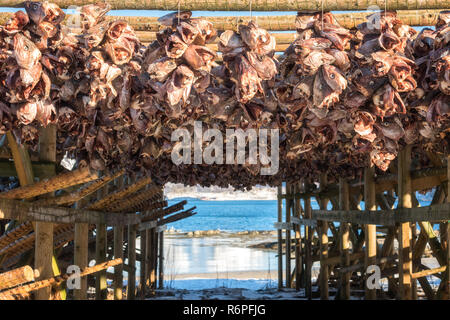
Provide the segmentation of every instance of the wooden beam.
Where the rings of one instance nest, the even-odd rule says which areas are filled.
[[[306,296],[310,301],[312,298],[312,263],[313,265],[312,258],[312,235],[313,237],[312,227],[308,226],[305,226],[305,279],[306,277],[305,292]],[[309,197],[304,198],[305,219],[311,219],[312,215],[311,208],[311,198]]]
[[[47,178],[35,183],[24,186],[5,192],[0,193],[0,199],[28,199],[55,191],[91,181],[98,179],[98,174],[90,172],[89,168],[85,168],[81,169],[78,169],[71,172],[60,174],[60,175]],[[42,155],[42,160],[49,158]],[[42,139],[47,136],[41,136]],[[47,138],[51,139],[51,135]]]
[[[285,253],[286,251],[285,260],[285,264],[286,268],[285,272],[286,282],[286,287],[289,288],[291,287],[291,233],[291,229],[286,228],[285,230],[284,228],[285,236]],[[290,199],[286,199],[285,218],[286,222],[289,226],[290,222],[292,206],[292,200]],[[292,186],[290,183],[286,182],[286,194],[291,194],[292,192]]]
[[[412,256],[411,239],[412,237],[410,223],[406,222],[407,223],[400,223],[399,228],[399,293],[399,298],[403,300],[412,300],[412,281],[411,277],[412,271]],[[401,208],[412,208],[412,191],[410,171],[411,163],[411,151],[412,147],[408,145],[399,153],[397,162],[398,164],[398,193],[399,197],[398,206]]]
[[[328,258],[328,222],[319,219],[317,224],[319,229],[320,253],[320,298],[323,300],[329,300],[329,286],[328,282],[329,276],[329,265],[323,262]],[[327,182],[327,174],[321,174],[320,179],[320,189],[323,190],[326,188]],[[319,198],[319,206],[321,210],[327,210],[328,199],[324,198]]]
[[[122,300],[123,290],[123,265],[119,265],[114,268],[114,282],[113,280],[114,288],[114,300]],[[116,259],[118,258],[123,259],[123,242],[124,226],[114,226],[114,258]],[[123,188],[124,184],[124,177],[116,178],[117,184],[119,189]]]
[[[447,270],[447,266],[442,266],[442,267],[431,269],[425,270],[418,272],[412,273],[411,277],[413,278],[411,279],[417,279],[419,278],[437,274],[437,273],[441,273],[446,271]]]
[[[60,207],[43,207],[32,203],[15,200],[0,199],[0,219],[10,219],[22,221],[33,221],[57,223],[67,224],[78,223],[85,223],[96,224],[100,223],[108,225],[119,225],[136,224],[140,222],[140,218],[138,215],[117,213],[107,213],[94,211]]]
[[[128,228],[128,264],[130,267],[130,271],[128,271],[128,276],[127,300],[134,300],[136,295],[135,293],[136,279],[136,225],[129,225]]]
[[[340,243],[341,265],[343,268],[350,266],[350,251],[349,240],[349,226],[347,222],[342,222],[339,227]],[[340,210],[346,211],[350,209],[349,196],[349,186],[344,178],[340,178],[339,183],[339,206]],[[350,300],[350,273],[342,273],[340,275],[341,283],[340,298],[344,300]]]
[[[41,179],[41,178],[48,177],[50,174],[55,172],[55,163],[35,162],[31,162],[32,172],[33,170],[34,177]],[[16,170],[15,163],[11,161],[7,160],[0,160],[0,177],[7,177],[18,176],[18,171]]]
[[[280,290],[283,286],[283,262],[282,258],[283,250],[282,244],[283,246],[282,230],[278,228],[277,233],[277,239],[278,247],[277,245],[278,253],[278,287]],[[282,223],[282,201],[281,197],[282,193],[282,184],[277,187],[278,196],[277,205],[277,221],[278,223]]]
[[[302,237],[301,232],[300,225],[294,225],[295,237],[295,278],[296,280],[295,287],[297,291],[301,289],[300,288],[302,283],[303,276],[302,245]],[[301,214],[301,209],[300,198],[296,197],[294,201],[294,217],[300,218]],[[294,193],[297,193],[301,184],[300,181],[294,185]]]
[[[392,210],[366,211],[352,210],[347,211],[339,210],[327,211],[329,210],[313,210],[312,215],[313,219],[328,221],[347,222],[354,224],[370,224],[392,226],[398,223],[424,221],[447,221],[450,217],[450,205],[446,203],[446,204],[433,205],[425,207],[411,208],[399,208]]]
[[[241,1],[217,0],[213,2],[208,1],[172,0],[161,0],[141,1],[135,0],[126,2],[118,0],[110,0],[109,2],[114,10],[124,9],[167,10],[175,11],[180,10],[203,11],[250,11],[249,2],[245,1]],[[251,10],[256,11],[320,11],[322,7],[326,11],[346,11],[365,10],[372,6],[376,6],[380,8],[384,8],[385,4],[383,0],[368,0],[361,3],[352,1],[315,0],[307,1],[297,1],[281,0],[273,1],[253,0]],[[431,0],[416,1],[408,0],[399,0],[389,4],[389,10],[428,9],[433,9],[448,8],[450,4],[448,0],[442,0],[438,2]],[[72,5],[77,6],[81,6],[90,3],[95,3],[95,0],[56,0],[53,2],[62,8],[67,8]],[[21,7],[23,2],[20,0],[0,0],[0,7]]]
[[[75,223],[74,246],[74,264],[82,269],[88,267],[88,258],[89,230],[89,223]],[[80,278],[80,289],[74,289],[74,298],[77,300],[87,300],[87,290],[88,288],[87,283],[87,279],[87,277]],[[76,203],[75,206],[76,208],[84,206],[81,199],[80,202]]]
[[[372,224],[365,224],[365,271],[370,266],[375,264],[377,255],[376,225]],[[365,210],[375,211],[377,209],[376,202],[375,185],[374,181],[375,167],[366,167],[364,171],[364,192]],[[376,289],[369,289],[366,282],[365,289],[365,300],[376,300]],[[366,278],[367,280],[367,273]]]
[[[102,263],[106,262],[107,258],[107,228],[105,223],[96,224],[96,263]],[[96,300],[107,300],[107,286],[106,269],[96,274]],[[108,193],[108,184],[101,189],[97,193],[99,198],[105,197]]]
[[[150,248],[147,248],[147,238],[148,230],[143,230],[141,231],[140,232],[140,258],[141,256],[140,265],[140,291],[141,299],[144,299],[146,294],[146,279],[147,251]]]

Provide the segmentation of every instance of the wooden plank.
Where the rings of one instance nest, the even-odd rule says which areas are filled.
[[[328,282],[329,278],[329,265],[323,262],[328,258],[328,223],[322,220],[318,220],[319,235],[320,251],[320,289],[320,296],[321,300],[329,300],[329,286]],[[327,178],[326,174],[321,174],[320,179],[320,190],[325,190],[327,183]],[[319,198],[319,206],[321,210],[327,210],[328,199],[324,198]]]
[[[341,266],[344,268],[350,266],[350,255],[349,230],[349,226],[347,222],[341,223],[339,228],[340,242]],[[339,204],[340,210],[344,210],[346,211],[350,209],[349,196],[349,186],[344,178],[340,178],[339,183]],[[350,300],[350,273],[342,273],[340,275],[341,283],[340,298],[344,300]]]
[[[283,262],[282,258],[283,250],[283,246],[282,248],[283,242],[282,233],[281,229],[277,229],[277,239],[278,247],[277,245],[278,253],[278,287],[280,290],[283,286]],[[281,197],[282,191],[282,184],[277,187],[278,196],[277,207],[277,221],[278,223],[282,223],[282,201]]]
[[[411,277],[412,271],[412,256],[411,239],[412,237],[410,223],[406,222],[407,223],[400,223],[399,228],[399,293],[399,298],[403,300],[412,300],[412,281]],[[411,151],[412,147],[409,145],[404,148],[398,155],[398,191],[399,199],[398,206],[401,208],[412,208],[412,192],[410,171],[411,163]]]
[[[365,271],[370,266],[375,264],[377,254],[376,225],[372,224],[366,224],[365,227]],[[377,209],[376,202],[375,185],[374,180],[375,168],[373,167],[370,168],[366,167],[364,171],[364,193],[365,209],[370,211],[374,211]],[[376,289],[369,289],[366,283],[365,288],[365,300],[376,300]],[[366,277],[367,280],[367,274]]]

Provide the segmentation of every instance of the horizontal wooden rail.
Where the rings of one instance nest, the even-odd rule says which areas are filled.
[[[49,176],[49,174],[54,174],[55,170],[55,163],[36,162],[32,162],[32,169],[35,177],[40,178]],[[13,161],[5,160],[0,160],[0,177],[10,177],[17,176],[17,172]]]
[[[245,24],[252,20],[256,22],[260,27],[269,31],[296,31],[296,26],[295,24],[296,14],[291,15],[271,16],[221,16],[223,17],[207,16],[201,17],[211,22],[218,31],[231,30],[237,30],[240,24]],[[399,10],[397,13],[398,17],[402,22],[411,26],[432,26],[436,24],[438,15],[441,10]],[[156,32],[165,27],[157,21],[158,17],[111,16],[107,16],[107,20],[111,21],[122,20],[126,21],[132,26],[135,31],[149,31]],[[362,12],[340,13],[334,15],[341,26],[350,29],[354,28],[361,23],[365,22],[370,12]],[[14,13],[0,13],[0,25],[5,24]],[[67,15],[66,20],[71,19],[72,15]]]
[[[185,211],[176,214],[161,220],[157,222],[157,226],[161,226],[181,220],[194,215],[197,213],[192,211],[196,209],[195,205],[194,207],[191,208]]]
[[[355,210],[346,211],[344,210],[312,210],[312,215],[313,219],[328,221],[333,221],[346,222],[356,224],[373,224],[378,225],[393,226],[397,223],[425,221],[446,221],[450,220],[450,203],[444,203],[425,207],[411,208],[402,208],[391,210],[365,211]]]
[[[29,266],[27,265],[22,267],[11,270],[0,274],[0,290],[7,289],[19,285],[29,282],[34,281],[35,277],[39,272],[34,270]]]
[[[113,9],[135,9],[158,10],[169,10],[174,11],[179,10],[237,11],[249,11],[251,2],[251,10],[256,11],[303,11],[307,10],[320,11],[322,8],[327,11],[332,10],[348,11],[361,10],[365,10],[372,6],[377,6],[384,9],[386,2],[383,0],[368,0],[364,1],[344,0],[340,1],[332,0],[300,0],[296,1],[288,0],[256,0],[248,1],[216,0],[212,1],[208,0],[135,0],[124,1],[120,0],[108,0]],[[389,10],[429,9],[450,8],[450,0],[395,0],[387,3]],[[70,6],[81,6],[86,4],[98,2],[98,0],[54,0],[53,2],[63,8],[67,8]],[[0,7],[18,7],[22,6],[23,0],[0,0]]]
[[[27,203],[22,201],[5,199],[0,199],[0,219],[10,219],[22,221],[37,221],[68,224],[77,223],[82,223],[97,224],[101,223],[109,225],[121,225],[136,224],[140,222],[139,216],[134,214],[108,213],[82,209],[78,209],[58,207],[45,207],[31,203]]]

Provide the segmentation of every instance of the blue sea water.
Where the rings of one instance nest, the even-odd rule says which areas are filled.
[[[274,230],[273,226],[277,219],[277,200],[246,200],[210,201],[188,198],[178,198],[168,201],[170,206],[182,200],[186,199],[188,202],[185,209],[195,206],[197,214],[191,217],[167,225],[183,232],[201,230],[218,230],[230,232],[261,230]],[[421,206],[428,206],[431,200],[432,193],[423,195],[416,193]],[[312,198],[311,205],[313,209],[319,209],[317,202]],[[364,202],[361,202],[361,208],[364,209]],[[331,203],[327,208],[331,210]]]

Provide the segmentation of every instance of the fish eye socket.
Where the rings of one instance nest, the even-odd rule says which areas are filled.
[[[331,79],[334,79],[335,77],[334,73],[333,75],[332,73],[330,76]]]
[[[37,10],[39,6],[37,3],[33,3],[32,5],[32,9],[35,10]]]
[[[29,49],[29,48],[26,44],[24,47],[25,52],[26,51],[30,50]]]

